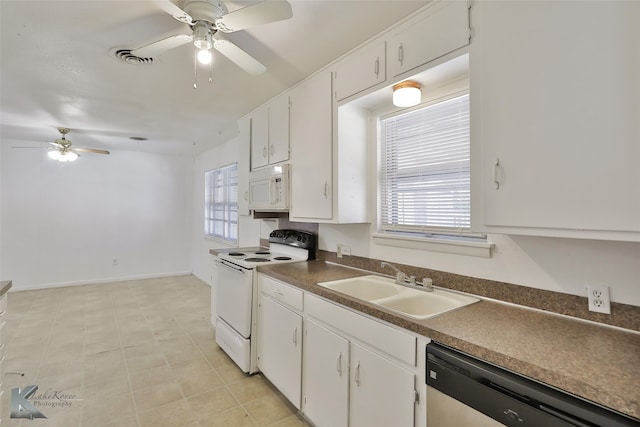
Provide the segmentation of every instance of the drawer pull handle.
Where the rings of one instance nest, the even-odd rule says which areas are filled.
[[[294,346],[297,346],[297,328],[298,327],[294,328],[293,333],[293,338],[292,343],[293,341]]]
[[[500,190],[501,180],[501,167],[499,158],[497,158],[493,170],[493,181],[496,186],[496,190]]]
[[[336,358],[336,368],[339,375],[340,376],[342,376],[342,355],[343,354],[339,353]]]
[[[282,290],[278,289],[274,290],[274,293],[279,296],[284,296],[284,292]]]

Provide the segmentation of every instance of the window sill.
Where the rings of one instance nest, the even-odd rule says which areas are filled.
[[[379,245],[422,250],[486,258],[491,258],[491,252],[495,245],[492,243],[488,243],[461,241],[438,238],[408,236],[378,233],[373,233],[374,242]]]

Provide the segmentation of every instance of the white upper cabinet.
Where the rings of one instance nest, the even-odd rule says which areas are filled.
[[[291,194],[290,217],[291,221],[335,223],[361,223],[367,221],[366,202],[367,198],[366,163],[367,156],[366,139],[366,115],[356,108],[347,106],[341,107],[339,113],[333,95],[332,72],[326,71],[315,76],[294,89],[291,94],[292,103],[291,112],[291,145],[292,149],[290,178],[291,182]],[[338,113],[341,118],[338,125]]]
[[[438,1],[429,6],[410,20],[408,23],[391,32],[388,38],[387,70],[390,76],[395,77],[415,69],[453,51],[469,44],[470,35],[469,20],[469,6],[467,1]]]
[[[251,118],[251,169],[254,170],[261,167],[289,160],[289,97],[285,95],[277,98],[255,111]]]
[[[640,59],[640,2],[509,2],[477,1],[472,9],[473,40],[470,48],[472,167],[472,226],[475,230],[498,233],[640,241]]]
[[[358,51],[336,64],[335,69],[335,86],[336,100],[340,101],[348,97],[358,93],[378,84],[386,81],[386,46],[385,42],[379,42]]]
[[[331,73],[325,72],[314,77],[294,89],[291,94],[292,105],[291,116],[291,138],[292,154],[290,174],[291,187],[290,210],[290,218],[294,221],[307,221],[311,219],[318,221],[326,221],[332,219],[332,165],[333,123],[334,107],[333,103]]]

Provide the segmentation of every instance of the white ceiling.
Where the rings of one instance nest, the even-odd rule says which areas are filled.
[[[194,47],[189,44],[162,54],[153,65],[132,65],[117,61],[109,52],[114,48],[133,49],[175,32],[188,32],[188,28],[159,9],[152,1],[88,0],[62,1],[0,0],[0,77],[0,134],[2,143],[14,146],[45,146],[59,136],[55,127],[64,126],[72,129],[69,139],[77,146],[117,150],[136,150],[169,154],[190,155],[201,153],[234,136],[237,131],[236,120],[266,101],[427,3],[423,1],[290,0],[294,18],[222,36],[236,44],[267,66],[267,72],[257,77],[250,76],[220,54],[214,53],[213,84],[207,84],[208,67],[198,66],[198,89],[193,90],[194,68]],[[256,2],[227,1],[226,5],[230,11]],[[130,136],[146,137],[149,141],[137,142],[130,140]]]

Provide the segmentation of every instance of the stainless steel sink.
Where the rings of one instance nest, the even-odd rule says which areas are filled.
[[[392,279],[373,275],[372,275],[319,283],[319,285],[380,306],[407,316],[418,319],[427,319],[444,313],[479,301],[478,298],[443,290],[436,289],[432,292],[428,292],[415,288],[399,285]]]

